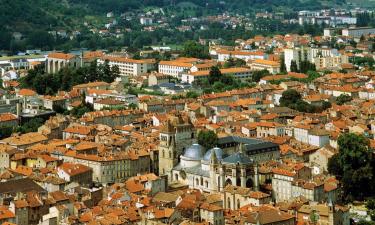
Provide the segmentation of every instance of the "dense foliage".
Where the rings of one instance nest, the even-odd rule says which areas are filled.
[[[221,92],[236,89],[249,87],[253,87],[254,85],[253,83],[245,82],[229,74],[222,74],[220,70],[217,66],[213,66],[210,70],[208,78],[201,79],[193,81],[193,85],[199,88],[203,89],[203,93]]]
[[[375,159],[368,139],[364,136],[351,133],[346,133],[341,135],[338,139],[339,152],[330,158],[328,165],[329,172],[337,177],[343,185],[343,194],[344,200],[350,201],[357,200],[363,200],[370,197],[375,197],[375,180],[374,176],[375,166]]]
[[[47,94],[51,95],[55,93],[60,90],[69,91],[71,90],[72,86],[79,84],[97,81],[113,82],[115,78],[119,76],[119,68],[116,66],[112,67],[111,68],[107,62],[102,65],[97,65],[97,62],[93,62],[87,67],[83,67],[76,69],[66,67],[61,70],[55,74],[48,74],[42,66],[39,66],[34,69],[29,70],[28,75],[19,80],[22,88],[29,88],[35,90],[39,94]]]
[[[206,148],[206,149],[210,149],[216,146],[218,142],[218,137],[216,133],[213,131],[209,130],[207,131],[200,131],[198,134],[198,144],[199,144]]]
[[[280,106],[288,107],[292,109],[294,109],[300,112],[305,112],[309,113],[320,112],[326,109],[331,107],[331,106],[330,102],[323,102],[321,106],[318,106],[310,104],[302,99],[302,96],[296,90],[292,89],[287,89],[289,90],[284,91],[281,98],[280,99]]]
[[[69,50],[73,48],[81,48],[96,49],[100,48],[113,49],[119,49],[125,46],[131,48],[140,48],[144,46],[166,44],[182,44],[188,40],[211,39],[221,38],[225,44],[232,44],[237,38],[248,39],[257,34],[267,35],[292,33],[317,35],[322,33],[322,27],[310,25],[302,26],[295,24],[284,23],[280,20],[270,19],[254,19],[252,31],[242,26],[231,27],[220,23],[206,23],[207,29],[202,29],[195,27],[190,31],[178,31],[177,29],[159,28],[152,32],[144,31],[138,20],[127,20],[119,18],[119,14],[144,12],[144,10],[162,7],[166,17],[171,18],[168,22],[173,28],[182,25],[182,19],[223,13],[227,11],[241,13],[253,18],[255,13],[265,9],[269,12],[284,12],[285,19],[297,18],[293,10],[305,9],[317,9],[328,5],[331,6],[343,1],[333,0],[328,1],[304,0],[268,0],[264,1],[256,0],[221,1],[213,0],[191,0],[187,1],[183,0],[104,0],[100,1],[90,0],[68,0],[64,1],[44,0],[2,0],[0,4],[0,14],[2,18],[0,22],[0,49],[14,53],[28,49],[59,50]],[[89,29],[103,29],[104,24],[112,22],[114,18],[106,18],[107,12],[114,12],[118,23],[118,28],[127,28],[130,32],[122,32],[123,37],[107,36],[100,36]],[[79,35],[72,39],[67,36],[56,35],[56,31],[62,31],[70,32],[79,31]],[[14,32],[19,32],[23,35],[18,39],[13,37]]]

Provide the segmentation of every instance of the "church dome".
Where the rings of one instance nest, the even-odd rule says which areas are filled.
[[[210,161],[211,155],[212,155],[212,151],[215,151],[216,156],[219,161],[223,159],[223,150],[220,148],[216,147],[214,148],[213,148],[207,151],[203,158],[204,161]]]
[[[194,144],[185,150],[185,151],[183,156],[190,159],[197,160],[201,160],[204,154],[204,148],[200,145],[198,144]]]

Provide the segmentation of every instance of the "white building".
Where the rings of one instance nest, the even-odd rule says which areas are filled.
[[[137,60],[124,57],[106,56],[104,56],[98,60],[98,64],[103,64],[107,61],[110,66],[118,66],[118,67],[120,71],[120,76],[139,76],[145,74],[151,70],[154,66],[154,60]]]
[[[146,26],[154,24],[153,23],[153,19],[148,17],[142,17],[140,18],[140,22],[142,25],[146,25]]]
[[[365,27],[360,27],[356,28],[346,28],[342,30],[342,35],[344,36],[358,38],[362,36],[363,35],[365,36],[370,34],[374,34],[375,32],[375,28]]]
[[[176,78],[180,78],[181,74],[181,73],[190,71],[191,69],[199,60],[194,58],[180,58],[175,60],[169,61],[160,61],[159,65],[158,72],[162,74],[171,76]]]
[[[218,57],[218,61],[220,62],[224,62],[231,58],[241,59],[245,61],[258,59],[262,59],[264,60],[268,58],[268,56],[266,53],[258,51],[235,51],[221,50],[217,50],[216,52]]]

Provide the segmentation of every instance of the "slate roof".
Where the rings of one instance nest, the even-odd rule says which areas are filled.
[[[21,192],[23,193],[31,191],[44,192],[45,192],[45,190],[35,182],[28,178],[24,178],[22,179],[12,180],[5,182],[0,183],[0,194],[11,193],[17,193]]]
[[[254,160],[250,158],[245,154],[242,152],[237,152],[223,159],[222,162],[224,164],[237,164],[237,163],[246,165],[251,164],[255,161]]]

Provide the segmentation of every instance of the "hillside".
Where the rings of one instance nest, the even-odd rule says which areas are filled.
[[[119,13],[125,12],[131,10],[142,9],[149,6],[160,7],[167,7],[172,4],[177,5],[183,1],[185,5],[187,0],[100,0],[63,0],[59,1],[51,0],[0,0],[0,15],[3,15],[0,21],[0,27],[4,27],[12,31],[25,31],[37,29],[46,29],[54,27],[67,27],[71,28],[78,23],[82,23],[81,19],[85,16],[103,16],[105,12],[113,11]],[[227,0],[223,1],[215,0],[190,0],[190,2],[199,7],[221,10],[227,9],[232,10],[239,10],[268,9],[284,7],[290,9],[296,9],[317,8],[329,5],[333,5],[337,2],[344,2],[341,0],[265,0],[239,0],[233,1]]]

